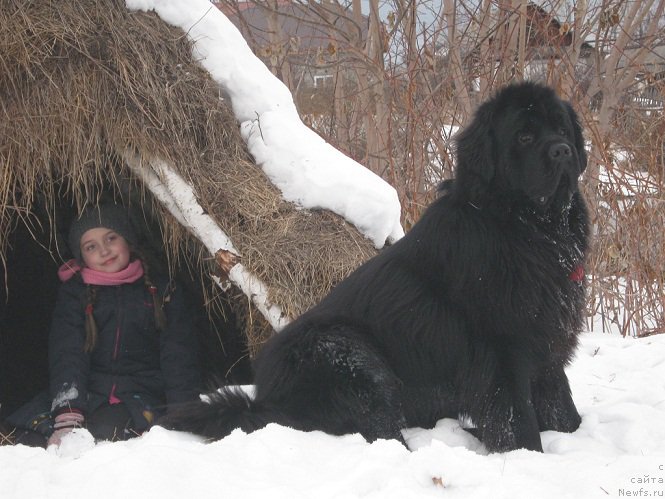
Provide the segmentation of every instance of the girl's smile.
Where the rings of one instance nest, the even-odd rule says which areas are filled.
[[[81,238],[81,254],[84,264],[90,269],[109,273],[113,272],[117,272],[126,268],[130,260],[130,250],[126,240],[121,235],[110,229],[102,227],[98,227],[85,232]]]

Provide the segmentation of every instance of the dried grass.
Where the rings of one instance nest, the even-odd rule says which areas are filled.
[[[0,446],[7,445],[14,445],[15,443],[13,432],[3,432],[5,431],[0,429]]]
[[[102,184],[116,191],[133,176],[116,153],[131,148],[143,156],[166,159],[195,187],[201,204],[231,237],[243,256],[242,263],[269,285],[271,299],[293,318],[308,308],[375,251],[370,242],[341,218],[329,212],[299,210],[284,200],[249,156],[228,103],[213,80],[192,59],[190,42],[181,30],[167,25],[152,13],[129,12],[122,0],[44,1],[0,0],[0,213],[0,255],[7,246],[6,234],[17,217],[28,217],[37,196],[43,196],[48,206],[54,206],[63,195],[71,196],[78,208],[93,202]],[[172,261],[186,245],[204,274],[211,262],[163,210],[161,224]],[[269,333],[262,322],[251,320],[260,314],[247,309],[244,314],[249,345],[259,345]],[[246,299],[237,295],[233,301],[241,308],[246,306]]]
[[[602,317],[601,329],[619,330],[623,335],[646,336],[665,332],[665,196],[665,179],[663,137],[665,122],[661,113],[645,113],[637,109],[626,109],[614,125],[613,144],[604,150],[606,161],[603,178],[589,198],[594,199],[596,208],[594,215],[595,227],[594,245],[589,264],[592,274],[589,306],[591,315]]]

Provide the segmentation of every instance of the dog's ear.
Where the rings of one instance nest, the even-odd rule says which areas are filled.
[[[489,101],[479,107],[471,123],[456,136],[456,149],[457,163],[455,176],[462,191],[469,196],[469,200],[479,202],[486,192],[495,173],[495,166],[494,137],[492,131],[493,113],[494,107],[493,102]]]
[[[574,132],[574,140],[580,163],[581,171],[582,172],[586,169],[587,163],[587,156],[585,147],[585,143],[582,131],[582,128],[579,117],[571,105],[567,101],[565,105],[572,123]]]

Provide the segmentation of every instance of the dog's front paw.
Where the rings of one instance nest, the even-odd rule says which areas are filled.
[[[562,408],[560,407],[553,410],[543,411],[539,418],[542,431],[549,430],[568,433],[572,433],[578,429],[581,423],[581,417],[574,406],[571,408]]]
[[[523,448],[539,452],[543,452],[540,436],[538,432],[531,431],[531,429],[518,422],[513,421],[512,423],[507,420],[501,423],[491,422],[484,425],[480,428],[474,429],[473,435],[478,437],[490,453],[494,453],[503,452],[507,452]]]

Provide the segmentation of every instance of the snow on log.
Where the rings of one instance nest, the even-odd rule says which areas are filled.
[[[224,251],[239,255],[230,238],[209,215],[205,214],[191,186],[170,166],[163,160],[155,159],[146,164],[137,154],[125,153],[124,159],[133,172],[142,180],[144,184],[168,210],[180,224],[187,228],[208,250],[214,256],[220,251]],[[262,281],[248,271],[242,264],[238,263],[231,268],[228,274],[229,280],[241,289],[275,330],[280,331],[289,321],[278,306],[270,303],[268,297],[268,289]],[[214,275],[213,280],[224,290],[224,283]]]

